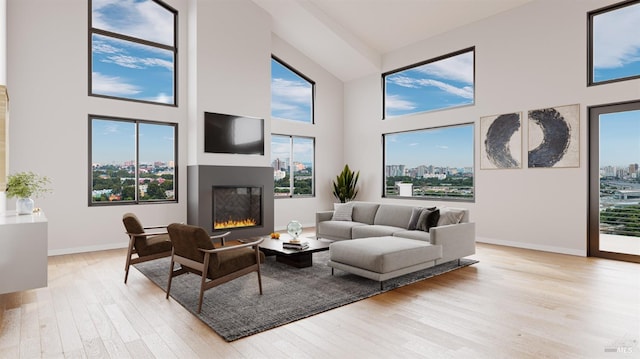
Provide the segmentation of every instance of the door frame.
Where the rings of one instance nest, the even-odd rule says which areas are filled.
[[[600,230],[599,226],[600,222],[599,215],[600,191],[599,170],[600,172],[599,155],[600,146],[599,141],[599,116],[608,113],[640,110],[640,100],[632,101],[592,106],[587,107],[589,125],[588,130],[589,143],[588,170],[588,232],[587,255],[590,256],[631,262],[640,263],[640,256],[631,254],[603,251],[600,250]]]

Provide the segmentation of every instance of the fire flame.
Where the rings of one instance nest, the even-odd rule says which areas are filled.
[[[229,228],[243,227],[254,226],[257,224],[256,220],[251,218],[246,218],[248,219],[236,220],[218,221],[214,221],[214,229]]]

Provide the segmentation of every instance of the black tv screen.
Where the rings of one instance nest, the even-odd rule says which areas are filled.
[[[204,142],[205,152],[210,153],[249,154],[255,154],[264,155],[264,120],[260,118],[205,112],[204,117]]]

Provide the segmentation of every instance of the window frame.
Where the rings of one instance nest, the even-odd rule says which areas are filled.
[[[475,122],[467,122],[461,123],[431,127],[412,129],[387,133],[383,133],[381,137],[382,147],[382,198],[417,200],[434,200],[446,202],[456,202],[475,203],[476,199],[476,167],[475,163],[476,153],[475,139],[476,126]],[[471,158],[472,176],[473,182],[472,186],[473,190],[473,197],[449,197],[427,196],[411,196],[389,195],[386,190],[387,186],[387,177],[386,175],[387,159],[386,136],[389,135],[416,132],[436,130],[434,131],[455,127],[462,127],[465,126],[471,126],[472,135],[471,136],[472,141],[471,150]]]
[[[640,74],[618,78],[595,82],[594,75],[594,43],[593,45],[594,37],[593,21],[596,16],[608,13],[609,12],[622,9],[629,6],[636,5],[640,5],[640,0],[626,0],[621,2],[591,11],[587,13],[587,87],[595,86],[631,80],[640,78]]]
[[[382,120],[386,120],[391,118],[395,118],[408,116],[425,113],[452,109],[475,105],[476,99],[476,55],[475,46],[471,46],[463,49],[445,54],[440,56],[416,63],[395,69],[381,74],[382,98]],[[450,58],[469,52],[473,53],[473,62],[472,66],[473,74],[473,99],[470,103],[466,104],[444,107],[409,113],[396,116],[388,116],[386,106],[387,89],[386,88],[386,77],[404,71]]]
[[[288,137],[290,141],[289,143],[290,155],[288,164],[290,169],[289,190],[290,190],[288,195],[277,195],[274,190],[274,199],[297,198],[316,198],[316,193],[315,189],[316,181],[316,138],[311,136],[303,136],[283,134],[275,133],[271,134],[272,139],[271,144],[273,144],[273,136]],[[294,138],[311,139],[313,146],[313,157],[312,161],[313,171],[311,178],[312,183],[311,188],[312,194],[295,194],[294,177],[293,172],[294,154],[293,150],[294,144]],[[272,162],[274,160],[272,157]],[[274,187],[275,190],[275,184]]]
[[[178,123],[146,120],[130,118],[89,114],[88,117],[88,207],[131,205],[158,204],[175,203],[179,203],[178,188],[179,178],[178,173],[179,165],[178,161],[179,157],[178,151],[179,127]],[[117,122],[132,123],[135,125],[135,198],[133,201],[121,201],[113,202],[109,201],[93,202],[93,120],[105,120]],[[174,127],[174,144],[173,148],[174,158],[174,175],[173,179],[174,195],[173,199],[143,201],[139,197],[139,179],[140,165],[139,156],[140,152],[139,143],[139,124],[161,125]]]
[[[173,46],[163,44],[143,39],[93,27],[93,0],[89,0],[88,13],[88,96],[95,97],[118,100],[174,107],[178,107],[178,48],[177,44],[178,40],[178,11],[167,4],[160,0],[150,0],[173,14]],[[107,37],[164,50],[171,51],[173,55],[173,103],[167,103],[159,102],[107,95],[93,93],[93,35],[98,35]]]
[[[311,122],[304,122],[290,119],[276,118],[275,119],[278,120],[292,121],[298,123],[314,125],[315,123],[315,113],[316,91],[316,82],[284,61],[280,58],[272,54],[271,57],[272,61],[276,61],[281,65],[306,81],[311,85]],[[273,74],[271,74],[271,82],[273,82]],[[273,120],[272,112],[271,111],[270,116]]]

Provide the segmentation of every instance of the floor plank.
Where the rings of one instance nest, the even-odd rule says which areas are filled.
[[[228,343],[172,299],[165,299],[164,291],[133,268],[130,273],[128,284],[123,283],[125,250],[114,250],[49,257],[49,285],[45,288],[0,295],[0,358],[76,357],[99,358],[146,358],[167,357],[190,358],[361,358],[542,358],[608,358],[614,356],[604,350],[619,349],[628,352],[615,358],[640,358],[640,265],[597,258],[587,258],[483,244],[479,244],[474,258],[480,260],[478,264],[438,276],[249,337]]]

